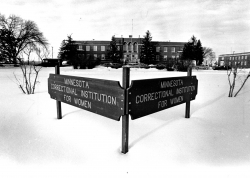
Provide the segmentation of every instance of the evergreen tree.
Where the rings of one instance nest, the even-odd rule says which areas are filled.
[[[120,52],[119,52],[117,47],[116,42],[115,36],[112,36],[110,44],[110,51],[108,52],[108,56],[112,61],[113,62],[115,63],[120,62]]]
[[[68,63],[73,65],[75,69],[79,64],[80,64],[78,59],[77,52],[77,47],[71,36],[72,35],[67,36],[68,39],[67,40],[63,40],[60,47],[58,57],[59,59],[60,57],[61,61],[67,61]]]
[[[199,39],[198,41],[195,48],[196,49],[195,52],[197,64],[201,65],[203,62],[204,57],[204,53],[202,45]]]
[[[148,30],[145,35],[143,41],[142,39],[142,43],[141,52],[140,61],[146,64],[149,64],[155,61],[154,58],[155,58],[154,51],[154,47],[152,42],[150,41],[152,41],[152,37],[150,32],[148,31],[150,30]]]
[[[203,60],[204,54],[201,42],[200,41],[199,39],[198,42],[195,36],[192,36],[190,40],[191,41],[187,41],[189,42],[185,44],[183,50],[181,58],[182,60],[186,60],[190,61],[195,60],[197,64],[202,64]]]

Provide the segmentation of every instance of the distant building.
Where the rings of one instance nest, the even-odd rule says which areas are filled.
[[[102,63],[107,62],[111,62],[108,58],[108,54],[110,47],[110,42],[112,41],[102,41],[92,40],[90,41],[74,41],[77,45],[78,52],[78,57],[81,59],[85,59],[90,57],[94,59],[100,59]],[[121,61],[126,63],[131,62],[140,62],[140,58],[141,52],[142,40],[145,38],[131,38],[133,37],[128,38],[116,37],[116,44],[120,52]],[[156,41],[152,41],[155,47],[154,52],[155,50],[155,58],[156,62],[166,62],[173,59],[178,59],[183,49],[185,42],[172,42]]]
[[[245,53],[241,53],[225,54],[219,55],[218,60],[218,65],[221,66],[228,66],[235,67],[236,65],[240,68],[250,68],[250,52],[243,52]]]

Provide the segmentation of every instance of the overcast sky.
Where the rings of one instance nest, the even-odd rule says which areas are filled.
[[[154,41],[164,41],[187,42],[193,35],[202,41],[202,46],[211,48],[215,51],[217,58],[219,54],[231,53],[232,51],[239,52],[250,52],[250,0],[0,0],[0,13],[8,17],[11,14],[17,15],[25,20],[30,20],[34,21],[47,39],[54,51],[53,57],[56,57],[62,40],[67,38],[71,33],[74,40],[110,40],[113,35],[127,37],[131,34],[135,37],[144,36],[148,29],[151,33]]]

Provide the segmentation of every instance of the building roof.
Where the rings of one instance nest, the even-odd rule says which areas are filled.
[[[109,45],[111,41],[110,39],[110,41],[96,40],[90,40],[88,41],[75,41],[76,44],[87,45]],[[187,42],[178,42],[162,41],[153,41],[151,42],[155,44],[155,45],[166,46],[185,46],[183,45]],[[141,44],[143,39],[144,38],[124,38],[123,37],[124,42],[131,42],[131,40],[134,44],[136,42]],[[123,38],[119,37],[117,38],[116,39],[117,44],[121,44],[122,43],[122,39]]]
[[[77,44],[82,44],[89,45],[87,44],[91,45],[96,44],[97,45],[98,44],[105,45],[109,45],[110,43],[110,41],[103,41],[97,40],[99,41],[95,40],[91,40],[87,41],[73,41]]]
[[[250,55],[250,52],[245,52],[241,53],[235,53],[231,54],[233,53],[229,54],[223,54],[219,55],[219,57],[232,56],[245,55]]]

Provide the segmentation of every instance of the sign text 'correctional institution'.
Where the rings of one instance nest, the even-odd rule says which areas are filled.
[[[137,80],[133,80],[131,86],[128,90],[128,107],[129,113],[132,117],[134,119],[148,115],[168,108],[184,103],[188,101],[194,100],[197,93],[198,79],[197,81],[196,76],[187,76],[189,77],[184,77],[162,78],[155,79]]]
[[[98,79],[79,77],[62,75],[50,74],[48,81],[48,90],[51,97],[52,98],[65,103],[81,108],[106,117],[116,120],[120,121],[120,116],[124,115],[124,97],[125,91],[120,85],[118,81],[114,81]]]

